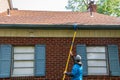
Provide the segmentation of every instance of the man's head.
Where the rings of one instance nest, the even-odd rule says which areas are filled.
[[[81,60],[81,56],[80,55],[76,55],[75,60],[75,62],[79,64],[80,62],[82,64]]]
[[[81,56],[80,55],[76,55],[75,60],[78,61],[76,60],[80,61],[81,60]]]

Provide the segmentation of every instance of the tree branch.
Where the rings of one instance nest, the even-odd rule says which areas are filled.
[[[86,6],[87,8],[88,6],[88,4],[84,1],[86,0],[83,0],[83,1]]]

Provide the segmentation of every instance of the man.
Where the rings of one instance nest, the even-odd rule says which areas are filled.
[[[71,57],[73,58],[74,64],[72,68],[71,72],[64,72],[64,74],[66,74],[68,76],[72,77],[71,80],[82,80],[83,66],[82,68],[81,56],[79,55],[73,56],[72,52],[70,52]]]

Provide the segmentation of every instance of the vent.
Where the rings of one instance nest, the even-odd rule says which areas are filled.
[[[7,9],[7,16],[10,16],[10,9]]]

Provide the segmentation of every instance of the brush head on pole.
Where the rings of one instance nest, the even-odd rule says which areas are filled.
[[[74,30],[77,30],[77,24],[74,24],[73,26]]]

